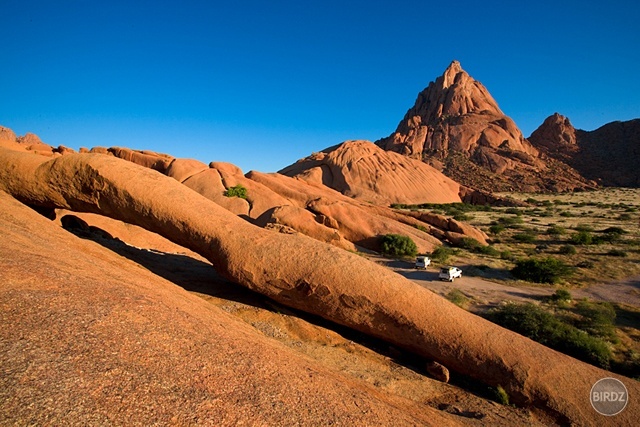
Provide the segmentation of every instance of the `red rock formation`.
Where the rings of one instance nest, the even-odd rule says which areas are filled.
[[[389,205],[395,203],[415,204],[426,203],[451,203],[460,202],[460,185],[445,176],[434,168],[424,163],[391,152],[387,152],[367,141],[349,141],[314,154],[283,169],[279,173],[300,178],[313,183],[325,185],[338,191],[347,196],[380,205]]]
[[[379,250],[379,236],[386,234],[403,234],[412,238],[421,253],[428,253],[445,241],[456,244],[463,235],[407,216],[385,207],[378,207],[341,194],[321,183],[296,179],[279,174],[262,174],[254,171],[244,175],[241,169],[229,163],[212,162],[208,165],[193,159],[178,159],[166,154],[115,147],[109,148],[98,147],[86,151],[113,156],[162,172],[235,214],[259,225],[288,227],[323,242],[330,243],[342,248],[353,250],[354,244],[374,250]],[[336,177],[341,176],[363,197],[387,204],[394,200],[394,189],[412,197],[418,204],[426,201],[459,202],[458,192],[463,192],[460,186],[429,166],[393,153],[389,153],[368,142],[360,141],[346,144],[334,151],[331,162],[336,168]],[[240,184],[247,189],[246,199],[224,196],[225,190]],[[487,236],[472,227],[467,227],[462,231],[485,245]],[[12,142],[9,148],[22,150],[23,145]],[[377,168],[383,172],[377,181],[375,175]],[[5,132],[10,140],[13,134]]]
[[[74,154],[51,160],[41,157],[0,148],[0,187],[18,199],[38,206],[63,208],[98,213],[141,226],[205,256],[223,276],[285,305],[315,314],[373,336],[440,363],[449,369],[505,389],[515,403],[540,407],[564,424],[601,425],[605,421],[584,403],[592,385],[603,377],[616,376],[625,382],[630,394],[640,393],[638,382],[602,370],[559,353],[465,311],[429,291],[386,269],[348,252],[303,236],[274,233],[251,225],[170,178],[116,158],[102,155]],[[631,399],[627,408],[615,418],[614,423],[632,424],[640,414],[640,402]]]
[[[623,122],[615,122],[609,123],[593,131],[576,130],[567,118],[556,113],[546,119],[542,125],[529,137],[530,141],[549,157],[565,162],[571,166],[584,177],[606,186],[615,186],[636,187],[640,186],[640,170],[637,166],[640,162],[640,119]]]
[[[550,167],[540,159],[538,150],[526,140],[514,122],[502,112],[485,87],[466,73],[457,61],[453,61],[444,73],[419,94],[414,106],[409,109],[393,134],[376,142],[383,148],[438,166],[446,175],[465,186],[490,192],[514,190],[533,191],[564,190],[587,186],[584,180],[567,169],[566,165],[557,162]]]
[[[460,425],[456,418],[422,403],[400,398],[328,367],[281,344],[220,308],[152,272],[93,242],[77,238],[0,190],[0,319],[0,367],[0,425],[116,425],[139,426],[164,425],[250,425],[283,426],[294,425],[413,426],[420,425],[449,426]],[[206,284],[223,288],[235,286],[214,277]]]

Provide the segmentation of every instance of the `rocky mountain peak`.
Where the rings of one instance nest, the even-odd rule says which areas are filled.
[[[531,144],[523,135],[512,119],[505,115],[487,89],[462,69],[460,62],[454,60],[442,74],[420,92],[413,106],[407,112],[394,133],[376,142],[381,147],[427,163],[441,170],[444,174],[465,186],[486,191],[558,191],[590,187],[588,183],[574,170],[569,166],[549,158],[542,159],[541,152],[548,153],[547,146],[562,145],[564,151],[576,149],[575,130],[568,120],[558,114],[548,119],[545,139],[553,142]]]
[[[462,158],[474,165],[488,171],[489,175],[503,175],[524,165],[528,168],[539,168],[538,152],[524,137],[514,122],[501,111],[496,102],[485,87],[464,71],[458,61],[453,61],[441,76],[431,83],[419,94],[413,107],[409,109],[393,134],[376,142],[380,147],[426,162],[442,169],[444,173],[466,185],[477,188],[478,182],[466,180],[467,175],[461,175],[456,170],[460,164],[459,160],[453,166],[452,157]],[[486,189],[490,191],[495,181],[493,177],[486,176],[482,178],[487,182]],[[511,184],[507,182],[505,189],[511,188]]]
[[[421,124],[436,125],[442,121],[457,116],[476,113],[487,113],[499,115],[503,115],[496,102],[491,96],[486,88],[479,82],[475,80],[463,69],[458,61],[453,61],[442,75],[428,85],[418,96],[413,108],[408,111],[403,121],[408,126],[419,120]]]
[[[568,145],[576,145],[576,130],[573,126],[568,118],[556,112],[545,120],[542,125],[531,134],[529,141],[538,148],[552,149]]]
[[[460,62],[454,59],[445,71],[443,75],[443,88],[447,88],[453,85],[454,82],[457,75],[462,73],[467,74],[462,68]]]

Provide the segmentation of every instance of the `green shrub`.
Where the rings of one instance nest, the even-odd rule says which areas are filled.
[[[475,250],[475,252],[486,255],[496,257],[500,255],[500,251],[499,251],[494,247],[490,245],[485,246],[479,245]]]
[[[593,235],[590,232],[586,231],[581,231],[571,236],[570,240],[573,244],[580,245],[590,245],[594,243]]]
[[[396,234],[388,234],[381,237],[381,249],[382,253],[395,256],[415,256],[417,253],[417,247],[414,241],[410,237]]]
[[[594,228],[592,226],[584,224],[580,224],[573,228],[577,231],[582,232],[593,232],[594,230]]]
[[[627,257],[627,253],[625,251],[617,249],[612,249],[607,252],[607,255],[611,256],[620,257]]]
[[[489,232],[494,235],[498,235],[499,234],[505,230],[505,226],[500,224],[494,224],[489,227]]]
[[[507,228],[517,228],[517,225],[524,223],[524,219],[523,218],[519,216],[514,216],[516,217],[501,217],[497,219],[497,223],[503,225]]]
[[[522,214],[524,213],[520,210],[514,207],[510,207],[505,210],[505,213],[520,216],[524,215]]]
[[[601,233],[610,234],[608,233],[621,235],[629,233],[627,231],[620,227],[614,227],[609,227],[601,231]]]
[[[552,301],[559,302],[567,302],[572,300],[572,296],[570,292],[566,289],[557,289],[554,294],[552,294],[550,298]]]
[[[559,213],[560,216],[565,217],[572,217],[574,216],[571,212],[565,211],[563,211]]]
[[[596,236],[594,236],[594,242],[595,244],[606,243],[612,243],[616,242],[620,240],[622,235],[618,233],[603,233],[603,234]]]
[[[572,255],[577,253],[576,247],[572,245],[567,245],[564,245],[559,248],[558,253],[565,255]]]
[[[457,220],[458,221],[470,221],[474,219],[474,217],[463,212],[458,212],[453,215],[453,219]]]
[[[632,215],[628,213],[623,213],[619,215],[617,219],[620,220],[625,221],[630,220],[632,219]]]
[[[425,226],[418,224],[419,225],[414,225],[415,228],[426,233],[429,233],[429,230]]]
[[[572,325],[563,322],[541,308],[530,303],[524,304],[508,304],[499,308],[491,310],[487,315],[488,319],[500,325],[530,338],[547,346],[584,361],[606,369],[609,367],[612,356],[611,350],[606,342],[598,338],[594,337]]]
[[[553,224],[555,225],[550,225],[548,229],[547,230],[547,234],[556,236],[566,234],[566,229],[560,226]]]
[[[608,339],[617,339],[615,331],[615,327],[616,311],[612,304],[608,302],[591,302],[582,300],[578,302],[573,311],[580,316],[579,320],[575,322],[575,326],[587,332],[592,335]]]
[[[240,184],[237,185],[229,188],[223,193],[224,196],[229,197],[238,197],[244,199],[246,199],[247,195],[247,189],[243,186]]]
[[[514,276],[519,279],[540,283],[549,283],[553,284],[557,283],[566,276],[570,275],[571,271],[569,267],[561,261],[552,257],[544,258],[531,258],[518,260],[515,267],[510,271]]]
[[[498,385],[494,390],[493,388],[493,400],[498,403],[507,406],[509,405],[509,396],[502,386]]]
[[[452,289],[449,293],[445,295],[445,298],[449,300],[449,301],[462,308],[466,307],[469,301],[469,298],[462,293],[459,289]]]
[[[430,255],[430,257],[433,261],[441,263],[445,263],[451,256],[455,254],[455,250],[449,247],[445,246],[438,246]]]
[[[499,255],[501,259],[506,260],[512,261],[514,260],[514,256],[513,255],[510,251],[506,250],[505,251],[501,251]]]
[[[537,236],[534,232],[528,230],[517,234],[513,235],[513,239],[519,242],[524,243],[532,243],[536,240]]]
[[[576,266],[580,268],[584,268],[589,269],[594,267],[594,262],[589,260],[585,260],[578,263]]]
[[[478,248],[482,246],[476,239],[469,237],[465,237],[461,238],[458,244],[459,247],[472,251],[474,251]]]

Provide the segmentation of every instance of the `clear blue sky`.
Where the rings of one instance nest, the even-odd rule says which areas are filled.
[[[377,139],[390,134],[424,87],[442,73],[453,59],[487,87],[505,113],[514,119],[527,137],[549,115],[557,111],[569,117],[577,128],[592,130],[608,122],[640,118],[640,1],[377,1],[145,1],[52,1],[0,0],[0,123],[20,134],[33,131],[49,144],[73,147],[120,146],[164,152],[180,157],[232,162],[245,170],[275,171],[302,157],[347,139]]]

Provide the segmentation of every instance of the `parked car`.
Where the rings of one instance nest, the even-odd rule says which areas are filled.
[[[462,272],[459,268],[455,267],[442,267],[439,273],[439,279],[448,281],[453,282],[455,278],[459,278],[462,277]]]
[[[425,269],[430,265],[431,261],[429,257],[425,256],[419,256],[416,258],[415,267],[417,269]]]

